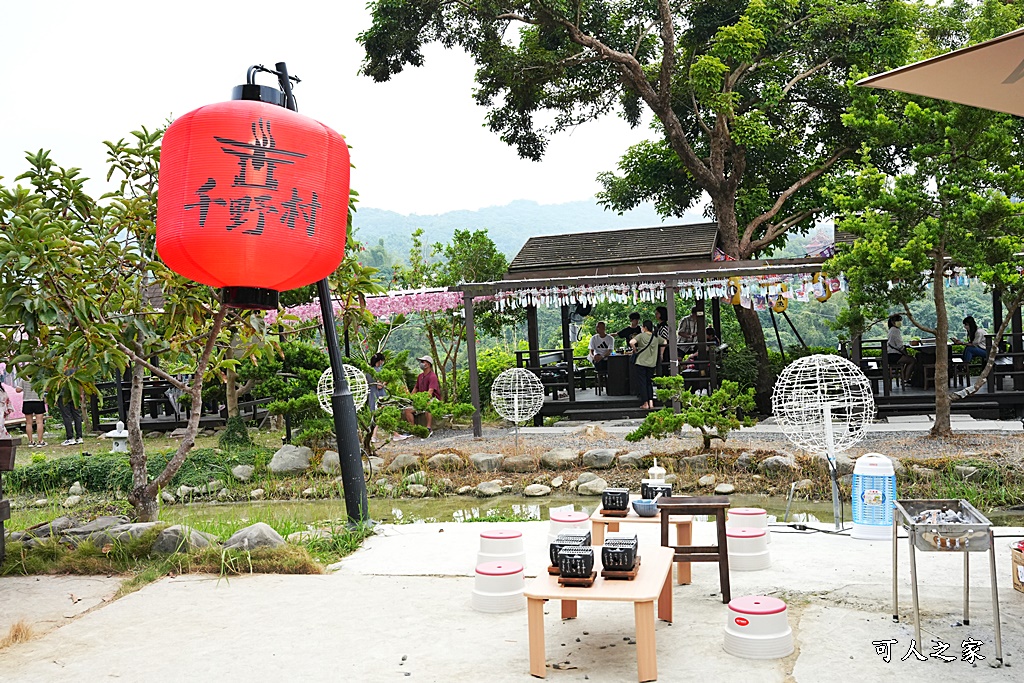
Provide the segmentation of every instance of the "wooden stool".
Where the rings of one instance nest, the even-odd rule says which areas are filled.
[[[661,513],[661,544],[674,550],[674,562],[718,562],[723,603],[729,604],[731,597],[726,527],[726,515],[730,500],[725,496],[704,496],[700,497],[662,497],[656,501]],[[672,546],[669,542],[669,528],[671,515],[703,515],[714,516],[716,524],[717,546],[696,546],[688,545]]]

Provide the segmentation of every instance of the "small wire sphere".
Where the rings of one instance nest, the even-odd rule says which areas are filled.
[[[356,410],[360,409],[366,404],[368,396],[368,382],[364,373],[358,368],[344,363],[343,367]],[[318,382],[317,393],[318,400],[323,410],[329,414],[333,415],[331,400],[334,390],[333,371],[329,366],[322,374]]]
[[[772,398],[772,408],[778,425],[789,440],[798,447],[813,453],[827,453],[826,432],[824,418],[826,409],[831,413],[834,453],[844,451],[863,439],[867,426],[875,418],[875,405],[870,383],[861,370],[853,363],[839,356],[826,354],[817,354],[798,359],[784,369],[777,379]]]
[[[541,410],[544,398],[544,387],[537,376],[525,368],[511,368],[500,373],[495,379],[491,388],[491,403],[495,410],[501,417],[514,423],[518,423],[532,418]]]

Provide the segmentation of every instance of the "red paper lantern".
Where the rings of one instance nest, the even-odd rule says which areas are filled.
[[[321,123],[283,107],[256,101],[236,100],[202,107],[177,119],[165,133],[161,153],[156,234],[158,254],[172,270],[195,281],[225,290],[225,300],[246,308],[277,308],[277,292],[301,287],[325,278],[337,268],[344,255],[349,197],[349,156],[344,137]]]

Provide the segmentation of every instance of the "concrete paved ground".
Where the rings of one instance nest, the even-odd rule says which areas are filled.
[[[524,531],[530,576],[545,568],[547,522],[511,524],[421,524],[384,527],[333,574],[322,576],[251,576],[219,582],[216,577],[186,576],[166,579],[88,613],[35,640],[0,651],[0,680],[21,682],[66,680],[171,681],[529,681],[526,610],[497,616],[475,612],[469,607],[479,533],[489,526],[514,527]],[[726,610],[719,597],[716,564],[694,564],[694,584],[674,588],[675,624],[656,624],[659,681],[883,681],[929,681],[952,676],[981,681],[1017,681],[1023,675],[1016,666],[1024,645],[1024,596],[1010,587],[1009,537],[997,539],[1004,656],[1011,668],[988,668],[995,657],[987,555],[972,554],[971,626],[958,626],[962,601],[962,556],[918,552],[926,656],[933,652],[932,638],[948,643],[957,662],[902,660],[913,636],[906,541],[900,541],[901,624],[891,618],[891,544],[809,532],[776,532],[770,547],[774,564],[768,571],[732,573],[733,595],[770,594],[786,600],[798,650],[783,661],[750,661],[727,655],[721,647]],[[633,611],[627,604],[581,602],[577,620],[560,621],[556,604],[549,605],[546,621],[548,681],[636,681]],[[0,579],[0,616],[12,612],[6,602],[28,603],[74,591],[74,578],[24,580]],[[969,637],[982,641],[979,667],[960,661],[961,644]],[[623,531],[639,531],[642,548],[657,543],[657,525],[623,526]],[[874,640],[897,639],[890,664],[875,653]],[[711,542],[714,531],[709,523],[695,524],[695,542]],[[1000,535],[1024,534],[1024,529],[998,529]],[[42,615],[46,612],[25,606],[26,614]]]

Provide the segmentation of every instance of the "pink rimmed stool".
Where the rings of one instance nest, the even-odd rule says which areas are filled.
[[[569,511],[564,511],[558,512],[552,511],[550,517],[548,539],[549,544],[554,541],[560,532],[567,529],[577,529],[589,530],[590,524],[590,518],[588,514],[583,512]]]
[[[766,541],[771,544],[771,534],[768,526],[767,513],[765,509],[753,507],[748,507],[744,508],[729,508],[727,518],[727,527],[762,528],[766,530]]]
[[[794,651],[792,632],[788,623],[787,606],[781,599],[765,596],[742,596],[729,601],[724,641],[724,648],[727,653],[747,659],[775,659],[787,656]]]
[[[523,540],[523,534],[519,531],[508,529],[494,529],[480,533],[480,545],[477,558],[478,565],[490,562],[512,562],[525,566],[526,557]]]
[[[475,582],[472,598],[472,607],[478,611],[490,613],[499,613],[515,611],[525,608],[526,602],[524,592],[525,582],[524,567],[521,563],[502,561],[483,563],[477,566],[475,572]]]
[[[754,571],[766,569],[771,566],[771,560],[767,545],[765,529],[737,527],[729,527],[726,531],[729,561],[730,566],[733,570],[742,571]]]

